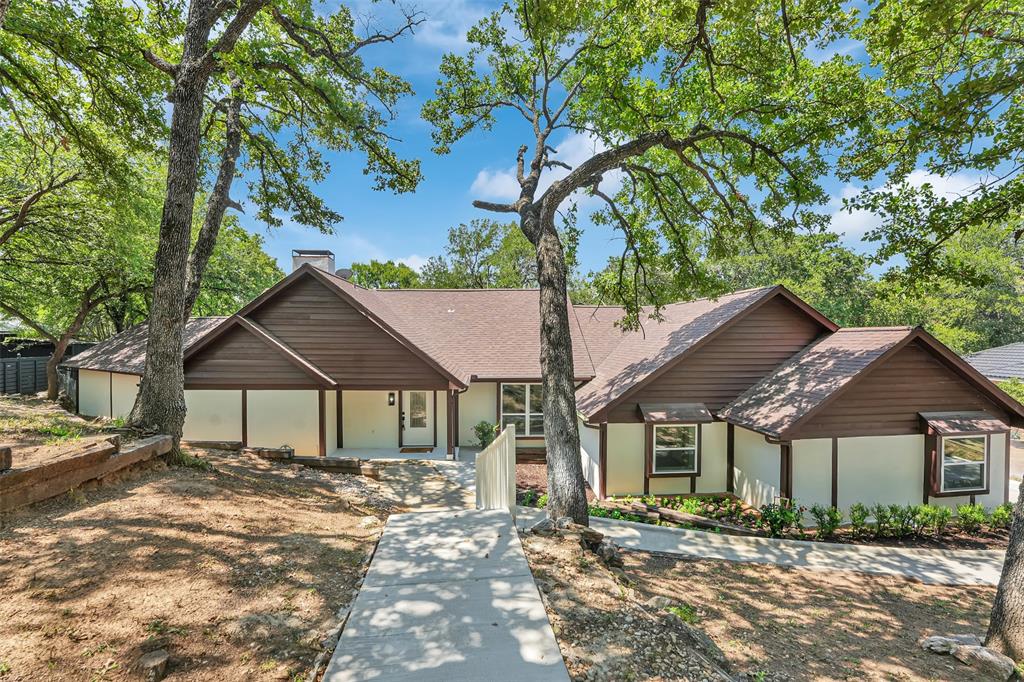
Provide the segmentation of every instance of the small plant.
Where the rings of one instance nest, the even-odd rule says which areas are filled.
[[[799,526],[804,509],[797,506],[794,500],[783,498],[778,501],[764,505],[760,508],[762,525],[766,528],[770,536],[776,538],[781,537],[789,530]]]
[[[653,495],[647,495],[642,498],[643,503],[649,506],[658,507],[658,498]]]
[[[1008,502],[999,505],[993,509],[989,519],[990,528],[995,529],[1005,529],[1010,528],[1013,518],[1013,505]]]
[[[699,617],[694,607],[686,604],[683,604],[678,606],[668,606],[665,610],[674,615],[684,622],[692,625],[697,623],[699,621]]]
[[[523,494],[522,501],[522,506],[533,506],[537,494],[535,490],[529,489]]]
[[[889,513],[891,521],[891,528],[894,534],[898,537],[907,537],[915,533],[916,506],[912,505],[902,505],[894,504],[889,506]]]
[[[824,538],[828,538],[833,537],[843,518],[842,511],[835,507],[815,504],[810,508],[810,512],[815,521],[817,528],[817,537]]]
[[[916,533],[919,534],[925,530],[934,529],[937,516],[937,508],[927,504],[920,504],[915,507],[914,514],[914,521]]]
[[[985,508],[979,504],[964,504],[956,506],[956,510],[958,518],[958,522],[961,529],[968,534],[974,534],[980,531],[982,526],[987,519]]]
[[[891,520],[890,509],[887,505],[881,504],[877,504],[872,507],[872,513],[875,519],[874,533],[876,538],[880,538],[886,536],[891,530]]]
[[[849,516],[853,533],[856,536],[860,537],[867,531],[867,520],[869,516],[869,510],[863,503],[854,503],[849,510]]]
[[[473,428],[474,434],[478,441],[480,447],[485,448],[496,438],[498,426],[485,420],[476,424]]]
[[[539,508],[546,508],[548,501],[548,496],[546,493],[540,495],[537,500],[536,506]]]
[[[935,508],[936,510],[933,521],[936,534],[941,536],[947,529],[952,517],[952,511],[950,507],[940,506]]]

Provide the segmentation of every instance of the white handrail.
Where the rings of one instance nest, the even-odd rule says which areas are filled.
[[[507,509],[515,518],[516,500],[516,473],[515,424],[509,424],[489,445],[476,456],[475,464],[476,484],[476,501],[478,509]]]

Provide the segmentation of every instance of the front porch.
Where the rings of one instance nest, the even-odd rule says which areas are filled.
[[[351,447],[335,448],[327,453],[328,458],[353,458],[370,461],[379,460],[400,460],[459,461],[471,464],[475,462],[475,457],[481,448],[475,447],[455,447],[452,455],[447,454],[447,446],[428,446],[418,447],[411,446],[402,448],[370,447]]]

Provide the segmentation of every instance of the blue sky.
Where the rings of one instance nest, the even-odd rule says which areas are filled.
[[[344,219],[330,236],[290,222],[270,230],[247,215],[240,216],[243,226],[266,237],[266,249],[286,272],[290,270],[290,253],[293,248],[328,248],[335,253],[339,268],[354,261],[393,259],[418,267],[430,256],[442,253],[449,227],[481,217],[500,217],[471,207],[473,198],[504,200],[517,192],[511,172],[517,147],[530,135],[523,122],[508,116],[490,133],[478,132],[456,145],[448,156],[436,156],[431,150],[430,126],[418,116],[422,104],[432,95],[442,54],[466,50],[465,31],[496,4],[471,0],[422,0],[415,4],[428,18],[414,33],[395,43],[371,47],[363,53],[369,63],[383,66],[409,80],[416,94],[402,101],[390,131],[401,140],[394,148],[403,156],[421,159],[424,179],[415,193],[400,195],[372,191],[370,179],[362,174],[363,159],[357,154],[327,154],[333,172],[318,188],[318,192]],[[833,229],[858,251],[871,249],[859,237],[878,221],[870,214],[850,214],[840,211],[842,197],[853,196],[857,188],[826,179],[825,187],[834,200],[823,209],[833,214]],[[593,226],[581,210],[580,226],[584,229],[579,255],[583,272],[602,268],[609,256],[621,253],[621,239],[610,229]],[[556,140],[562,161],[583,160],[594,148],[585,136],[573,135]],[[919,170],[910,180],[917,182],[931,181],[939,191],[960,192],[977,181],[970,177],[937,178]],[[356,5],[365,17],[370,12],[382,26],[394,26],[397,18],[393,4],[385,2]],[[865,56],[859,44],[848,42],[832,46],[834,50],[862,60]]]

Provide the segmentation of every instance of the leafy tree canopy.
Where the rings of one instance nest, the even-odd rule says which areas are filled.
[[[390,260],[382,261],[372,260],[368,263],[352,263],[351,268],[352,272],[351,281],[363,287],[377,289],[418,288],[421,286],[420,274],[406,264]]]

